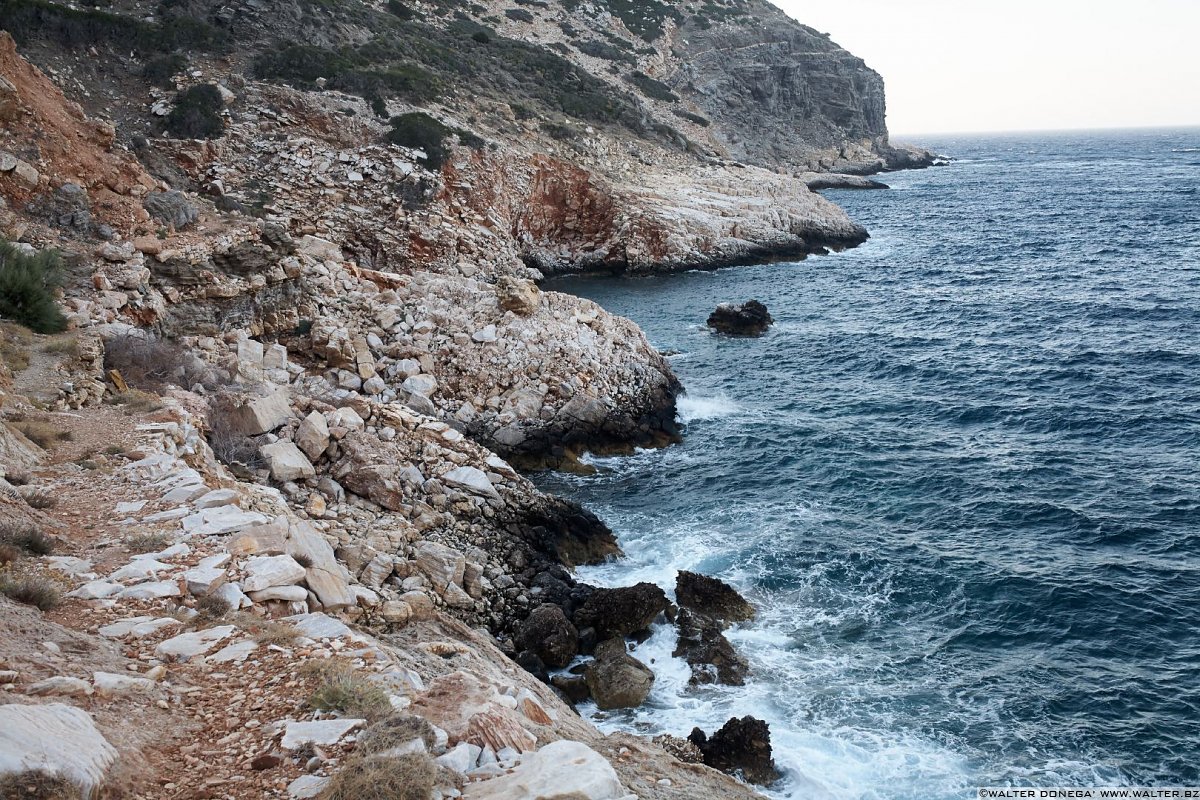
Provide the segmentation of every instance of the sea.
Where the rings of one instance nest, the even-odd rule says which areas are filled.
[[[666,623],[632,652],[657,672],[649,701],[634,711],[580,710],[603,729],[686,735],[695,725],[711,733],[733,715],[767,719],[782,780],[765,791],[771,798],[898,799],[970,798],[980,786],[1200,786],[1200,129],[930,137],[917,142],[953,159],[948,166],[882,175],[889,191],[826,191],[872,234],[858,249],[799,261],[643,278],[591,277],[554,280],[549,288],[584,296],[639,323],[687,387],[678,409],[687,431],[682,445],[592,460],[594,475],[542,474],[541,487],[581,501],[613,527],[626,556],[618,561],[579,570],[580,579],[604,586],[652,581],[673,594],[676,570],[700,571],[729,581],[759,608],[758,618],[727,633],[752,668],[745,687],[691,687]],[[716,303],[752,299],[766,303],[776,323],[762,339],[715,336],[704,324]]]

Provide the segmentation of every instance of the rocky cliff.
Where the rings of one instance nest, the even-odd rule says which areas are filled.
[[[581,454],[668,445],[680,438],[674,404],[683,387],[637,326],[587,301],[538,288],[545,274],[587,269],[635,273],[796,257],[859,244],[867,232],[806,186],[816,170],[879,171],[905,158],[887,142],[879,79],[849,54],[765,4],[642,0],[302,2],[291,0],[121,0],[103,11],[38,0],[0,0],[0,189],[0,495],[0,685],[0,795],[33,796],[419,798],[753,798],[753,791],[709,766],[768,782],[776,778],[765,725],[746,718],[695,742],[602,734],[573,712],[579,702],[615,709],[643,703],[655,679],[636,647],[648,626],[675,624],[695,684],[744,681],[749,668],[722,631],[754,615],[728,586],[681,574],[680,613],[656,585],[598,589],[576,581],[572,567],[620,556],[613,532],[579,504],[543,494],[520,469],[588,469]]]

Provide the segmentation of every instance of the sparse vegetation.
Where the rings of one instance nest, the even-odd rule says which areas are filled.
[[[329,784],[318,796],[319,800],[427,800],[431,797],[437,773],[436,765],[426,753],[404,754],[395,758],[375,756],[351,759],[335,774]]]
[[[152,533],[139,533],[126,537],[123,542],[126,551],[132,554],[141,554],[161,551],[172,544],[171,538],[163,532],[154,532]]]
[[[24,493],[22,496],[28,506],[35,509],[42,510],[52,509],[57,506],[58,502],[57,496],[47,489],[39,489],[34,491]]]
[[[358,737],[356,751],[368,755],[378,754],[408,743],[415,739],[421,739],[429,751],[433,748],[436,738],[430,723],[422,717],[405,714],[393,714],[382,719],[369,727]]]
[[[70,441],[73,437],[73,432],[44,420],[22,419],[9,423],[28,439],[43,449],[47,450],[51,449],[60,442]]]
[[[187,68],[187,58],[181,54],[170,54],[154,57],[147,61],[142,70],[142,76],[153,85],[163,88],[173,88],[172,78]]]
[[[13,601],[38,608],[43,611],[48,611],[58,606],[62,598],[61,588],[57,582],[37,571],[21,571],[15,566],[11,564],[0,571],[0,593]]]
[[[0,521],[0,544],[12,546],[30,554],[42,556],[51,554],[55,547],[55,540],[33,524],[11,520]]]
[[[222,95],[215,84],[202,84],[185,89],[177,95],[174,106],[166,119],[166,130],[173,138],[184,139],[219,139],[224,133],[224,122],[219,112],[223,106]]]
[[[273,645],[282,646],[288,646],[301,636],[293,625],[264,618],[245,612],[239,612],[232,615],[231,621],[240,628],[245,631],[258,643],[265,646]]]
[[[27,770],[19,773],[6,773],[0,777],[0,797],[4,800],[77,800],[81,794],[79,788],[63,777],[49,774],[38,770]]]
[[[111,395],[104,399],[107,404],[123,407],[128,414],[147,413],[156,411],[162,408],[161,398],[153,394],[136,389],[129,390]]]
[[[672,92],[669,86],[639,71],[634,71],[627,76],[627,80],[636,86],[648,97],[665,102],[679,102],[679,97]]]
[[[523,9],[509,9],[504,12],[506,17],[515,21],[518,21],[526,23],[533,23],[535,19],[534,15],[530,12]]]
[[[20,45],[36,40],[48,40],[70,48],[82,48],[98,45],[111,45],[122,50],[146,54],[179,51],[196,51],[219,52],[227,48],[229,41],[227,34],[206,22],[183,15],[170,15],[157,22],[147,22],[124,15],[93,9],[77,9],[44,0],[0,0],[0,20]]]
[[[312,708],[325,711],[337,711],[353,717],[359,717],[369,720],[377,720],[391,714],[393,710],[387,694],[380,685],[360,675],[349,663],[336,659],[320,661],[308,661],[301,669],[301,674],[307,677],[316,677],[318,686],[309,699],[309,704]]]
[[[188,389],[198,383],[209,389],[215,389],[227,381],[225,376],[173,341],[144,335],[128,334],[115,337],[106,343],[104,359],[105,370],[117,370],[128,385],[142,390],[159,391],[172,383]],[[136,395],[125,397],[126,404],[143,402]]]
[[[0,239],[0,317],[12,320],[38,333],[56,333],[66,329],[66,320],[55,300],[55,292],[62,283],[62,262],[55,250],[44,250],[33,255],[26,254],[7,241]]]
[[[27,328],[21,325],[0,321],[0,358],[11,372],[21,372],[29,366],[30,360],[30,348],[33,342],[32,332]]]
[[[424,151],[426,165],[435,170],[440,169],[449,153],[445,140],[456,135],[463,144],[472,147],[481,147],[483,143],[482,139],[466,131],[449,127],[423,112],[411,112],[391,118],[392,129],[387,136],[391,143]]]

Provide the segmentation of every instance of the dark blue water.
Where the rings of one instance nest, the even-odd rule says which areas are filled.
[[[787,780],[775,790],[783,797],[958,798],[977,785],[1200,785],[1200,130],[947,139],[921,142],[958,159],[951,167],[888,175],[891,192],[828,192],[873,234],[860,249],[807,261],[637,280],[577,279],[557,284],[637,321],[660,348],[682,351],[672,362],[689,393],[680,406],[688,428],[686,443],[666,450],[598,461],[596,477],[547,476],[544,485],[586,502],[617,530],[629,558],[584,576],[607,584],[649,579],[671,588],[677,567],[718,574],[741,588],[763,609],[759,620],[730,634],[756,671],[747,688],[688,689],[686,668],[669,657],[674,633],[665,627],[638,651],[659,673],[649,707],[595,719],[603,726],[685,734],[696,723],[712,729],[733,713],[767,717]],[[760,340],[729,340],[708,334],[702,324],[715,303],[752,297],[769,305],[777,325]]]

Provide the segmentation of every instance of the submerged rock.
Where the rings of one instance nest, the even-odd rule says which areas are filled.
[[[739,718],[730,718],[720,730],[709,736],[696,727],[687,738],[701,750],[705,764],[730,774],[740,773],[743,778],[749,782],[766,786],[782,777],[773,760],[768,722],[750,716]]]
[[[707,325],[720,333],[737,336],[760,336],[773,324],[773,320],[766,306],[757,300],[750,300],[745,303],[738,305],[726,303],[719,305],[708,318]]]

